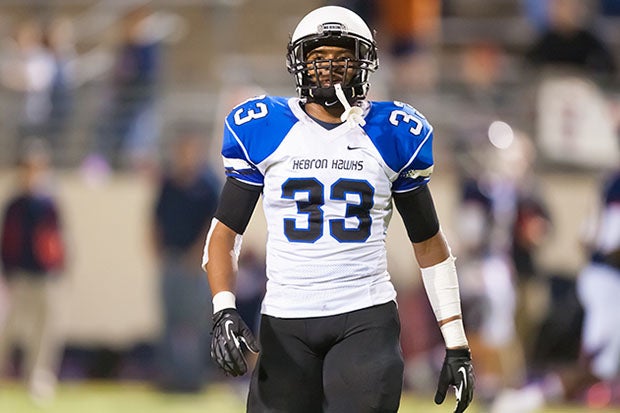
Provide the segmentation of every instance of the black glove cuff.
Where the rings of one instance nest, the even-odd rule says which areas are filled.
[[[214,324],[216,324],[227,314],[233,313],[237,313],[237,310],[233,308],[226,308],[224,309],[219,311],[213,315],[213,320]]]
[[[461,349],[446,349],[446,356],[449,357],[464,357],[468,359],[469,360],[471,360],[471,353],[469,348],[465,348]]]

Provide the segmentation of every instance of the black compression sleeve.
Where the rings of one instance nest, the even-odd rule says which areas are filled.
[[[218,207],[215,214],[215,218],[239,234],[243,234],[249,222],[262,191],[262,186],[256,186],[244,183],[232,178],[227,178],[221,193]]]
[[[424,241],[435,235],[439,230],[439,223],[431,193],[427,185],[415,190],[401,194],[395,193],[394,200],[396,207],[402,218],[409,237],[412,242],[416,243]]]

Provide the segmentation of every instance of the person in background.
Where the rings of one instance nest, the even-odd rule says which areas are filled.
[[[538,33],[547,29],[549,24],[549,4],[551,0],[520,0],[523,15],[531,27]]]
[[[260,313],[261,303],[264,296],[265,284],[265,264],[256,251],[248,248],[243,250],[240,254],[239,259],[239,265],[237,283],[237,287],[235,293],[237,300],[237,308],[242,318],[247,321],[247,324],[253,333],[257,334],[259,329]]]
[[[5,115],[10,119],[14,117],[16,121],[16,154],[26,138],[36,136],[47,142],[51,150],[52,161],[56,168],[69,165],[75,148],[66,145],[71,131],[71,125],[76,112],[75,100],[78,88],[108,71],[112,59],[97,46],[90,50],[76,52],[76,38],[81,34],[74,32],[74,21],[70,17],[60,14],[54,14],[48,19],[31,18],[20,22],[16,25],[11,36],[7,36],[3,41],[0,57],[0,83],[9,91],[12,104]],[[10,161],[16,160],[14,155]]]
[[[378,26],[381,34],[380,50],[386,53],[381,58],[385,60],[386,67],[391,69],[382,75],[390,77],[386,80],[387,94],[394,96],[398,99],[403,99],[412,91],[425,91],[432,90],[437,86],[439,79],[438,75],[439,71],[436,50],[440,35],[442,4],[441,0],[331,0],[323,3],[330,5],[342,6],[350,9],[362,17],[369,25]],[[377,94],[377,78],[373,84],[373,94]]]
[[[475,147],[479,153],[473,153],[470,147],[469,169],[477,172],[462,180],[457,225],[461,258],[457,263],[461,281],[465,325],[470,333],[471,346],[477,355],[478,392],[482,400],[490,401],[501,387],[521,385],[526,377],[526,349],[535,336],[540,315],[526,305],[537,296],[529,292],[540,285],[528,286],[535,280],[541,284],[542,278],[534,256],[548,230],[550,223],[538,191],[535,176],[532,172],[534,148],[528,136],[518,130],[508,146],[500,148],[480,140]],[[521,331],[528,331],[523,337]]]
[[[440,227],[428,183],[434,166],[432,150],[433,128],[422,114],[411,106],[400,102],[366,101],[370,74],[378,68],[377,50],[372,31],[358,15],[344,7],[326,6],[311,11],[299,22],[288,44],[287,68],[296,80],[298,97],[257,96],[235,107],[226,118],[222,148],[223,159],[227,177],[205,246],[203,261],[213,295],[214,319],[211,353],[218,366],[231,376],[242,376],[249,370],[243,347],[260,353],[250,381],[247,412],[398,412],[402,390],[404,364],[400,344],[400,322],[396,302],[396,291],[387,270],[386,233],[395,204],[403,218],[428,296],[446,345],[435,398],[435,403],[442,404],[451,385],[456,389],[456,413],[463,413],[472,401],[475,382],[469,346],[462,323],[458,279],[453,257]],[[266,293],[262,303],[258,341],[237,311],[235,291],[241,239],[261,194],[267,223]]]
[[[43,34],[43,44],[53,61],[53,75],[49,87],[49,116],[42,133],[53,147],[65,146],[64,150],[57,150],[53,155],[56,160],[55,164],[66,164],[62,156],[67,156],[66,144],[69,127],[74,111],[74,91],[76,79],[76,68],[77,54],[75,48],[73,25],[69,18],[57,16],[46,25]]]
[[[538,69],[569,70],[586,73],[591,77],[604,82],[614,81],[618,68],[612,51],[607,43],[592,29],[586,26],[586,10],[583,0],[549,0],[548,11],[548,24],[546,29],[538,36],[525,53],[526,62],[531,68]]]
[[[20,344],[24,354],[23,370],[31,397],[38,402],[49,402],[55,393],[58,372],[63,352],[62,335],[59,326],[59,306],[63,297],[59,285],[65,262],[65,243],[60,209],[50,187],[50,155],[44,142],[40,140],[28,140],[24,145],[18,168],[19,179],[17,192],[8,201],[4,210],[1,234],[1,256],[4,276],[8,287],[10,304],[7,316],[0,328],[0,370],[7,367],[7,363],[11,358],[13,345]]]
[[[155,161],[160,140],[161,129],[159,107],[165,46],[167,41],[173,41],[183,34],[184,24],[177,15],[156,11],[148,2],[128,9],[121,19],[120,38],[112,70],[109,88],[102,115],[96,126],[96,139],[93,151],[83,162],[85,167],[110,164],[114,169],[149,170]]]
[[[43,43],[43,27],[38,19],[29,19],[20,22],[16,25],[11,36],[7,37],[4,41],[0,63],[0,82],[7,90],[11,91],[15,109],[19,112],[14,114],[17,121],[17,126],[14,156],[11,160],[14,162],[19,156],[19,151],[25,140],[32,136],[43,137],[51,115],[50,91],[52,86],[54,75],[54,60],[52,55]]]
[[[611,18],[615,18],[620,17],[620,3],[616,0],[599,0],[601,15],[607,17]]]
[[[240,252],[235,294],[237,307],[240,316],[243,320],[247,320],[247,324],[253,334],[257,335],[260,327],[261,307],[262,300],[265,292],[265,263],[253,249],[247,248]],[[252,353],[247,354],[248,370],[252,369],[256,362],[256,355]],[[245,381],[241,379],[241,384]]]
[[[499,394],[492,407],[491,413],[527,413],[534,412],[549,403],[572,399],[587,391],[592,385],[609,383],[620,378],[620,279],[620,170],[616,170],[608,178],[603,186],[599,212],[594,220],[594,230],[585,243],[590,253],[590,261],[582,270],[577,279],[577,291],[584,313],[581,342],[582,356],[577,364],[561,371],[549,372],[542,380],[518,389],[507,389]],[[609,397],[606,401],[591,400],[600,407],[610,402]]]
[[[161,280],[161,299],[163,310],[163,329],[158,348],[158,386],[166,391],[192,392],[201,390],[209,372],[209,334],[211,326],[211,308],[209,304],[209,290],[207,281],[195,264],[200,261],[203,240],[217,205],[220,184],[217,176],[206,161],[205,138],[200,128],[193,125],[182,125],[171,143],[172,156],[162,175],[155,204],[153,222],[156,253],[160,261]]]

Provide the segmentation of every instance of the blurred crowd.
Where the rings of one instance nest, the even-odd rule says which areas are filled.
[[[214,119],[231,107],[230,96],[237,89],[240,102],[259,89],[295,92],[284,71],[285,37],[265,68],[282,66],[281,84],[261,84],[261,68],[238,84],[204,82],[203,100],[192,99],[171,110],[168,99],[186,86],[181,78],[186,74],[172,60],[202,59],[216,74],[205,72],[203,77],[224,78],[226,56],[204,56],[201,44],[186,44],[194,28],[256,7],[258,2],[250,0],[174,8],[174,1],[111,7],[95,1],[80,11],[61,5],[17,11],[3,25],[0,53],[1,148],[0,163],[3,176],[16,177],[10,193],[2,194],[2,260],[0,298],[0,374],[26,379],[33,398],[50,399],[58,378],[107,376],[151,379],[163,391],[197,392],[208,382],[226,380],[213,369],[208,352],[211,313],[210,292],[199,265],[202,246],[224,177],[217,157],[222,119]],[[518,388],[540,379],[549,383],[549,372],[579,365],[580,348],[599,345],[582,327],[597,299],[579,289],[580,270],[602,265],[620,282],[617,174],[620,170],[620,2],[611,0],[504,0],[495,2],[446,0],[350,0],[298,3],[299,15],[320,4],[337,4],[351,8],[377,29],[382,72],[373,82],[372,98],[409,101],[437,123],[438,164],[453,177],[453,229],[465,320],[476,365],[479,401],[490,402],[503,388]],[[98,185],[109,185],[114,176],[130,175],[152,190],[148,225],[161,307],[161,334],[133,352],[111,357],[63,340],[54,316],[60,297],[55,286],[81,246],[68,244],[65,211],[55,192],[59,172]],[[559,225],[540,177],[563,172],[570,177],[594,177],[598,188],[592,198],[573,201],[587,204],[592,216],[578,216],[584,257],[581,267],[569,274],[547,266],[538,256]],[[430,392],[428,376],[437,372],[442,354],[432,315],[419,288],[405,283],[399,295],[407,369],[406,384],[412,391]],[[240,313],[255,330],[264,284],[264,265],[259,245],[248,245],[241,254],[238,297]],[[597,379],[562,395],[597,405],[620,403],[619,360],[612,360],[619,368],[591,372]],[[603,398],[587,392],[602,380],[608,391]],[[204,45],[220,40],[230,46],[220,33],[211,33]],[[231,39],[261,41],[255,37],[231,34]],[[608,322],[620,329],[618,317]]]

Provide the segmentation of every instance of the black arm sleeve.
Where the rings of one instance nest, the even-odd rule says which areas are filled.
[[[249,222],[262,191],[262,186],[256,186],[244,183],[232,178],[227,178],[220,195],[219,204],[214,216],[218,220],[239,234],[243,234]]]
[[[394,193],[394,200],[396,207],[402,218],[409,237],[412,242],[416,243],[424,241],[435,235],[439,230],[439,223],[432,197],[430,190],[426,184],[424,186],[415,190],[400,194]]]

